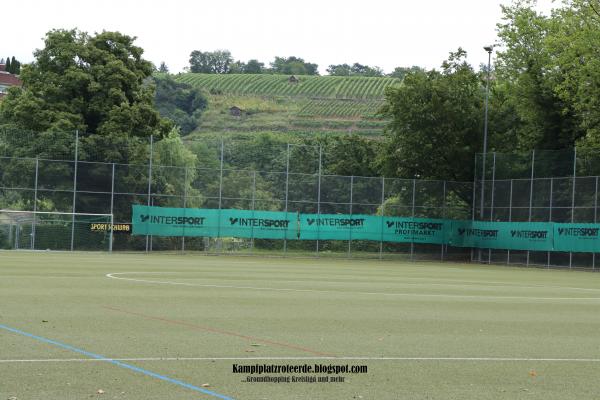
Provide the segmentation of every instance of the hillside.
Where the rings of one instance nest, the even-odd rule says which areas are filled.
[[[297,82],[291,81],[288,75],[242,75],[200,74],[188,73],[175,76],[176,80],[203,89],[209,98],[209,107],[202,117],[201,125],[191,136],[196,137],[208,134],[234,133],[279,132],[294,135],[355,133],[367,136],[380,136],[387,122],[376,115],[384,102],[384,94],[387,87],[400,84],[399,80],[394,78],[376,77],[296,76]],[[239,107],[242,111],[240,115],[232,115],[230,107]]]

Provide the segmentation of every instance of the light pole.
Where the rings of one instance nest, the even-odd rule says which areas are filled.
[[[491,55],[493,50],[493,46],[485,46],[484,50],[488,52],[488,65],[487,69],[486,90],[485,104],[484,125],[484,139],[483,143],[482,166],[481,191],[480,210],[480,217],[482,221],[484,218],[484,201],[485,179],[485,170],[487,147],[488,121],[488,113],[489,91],[490,78],[491,62]]]

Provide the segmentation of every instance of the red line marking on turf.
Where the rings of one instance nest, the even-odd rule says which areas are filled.
[[[103,306],[103,308],[123,313],[137,316],[152,320],[154,320],[176,325],[184,326],[196,330],[206,331],[231,336],[237,337],[257,342],[260,342],[273,345],[297,350],[319,356],[334,357],[338,357],[334,355],[317,351],[307,348],[291,344],[273,341],[268,339],[263,339],[238,333],[195,324],[183,321],[169,319],[161,317],[144,314],[137,312],[121,309],[109,306]]]

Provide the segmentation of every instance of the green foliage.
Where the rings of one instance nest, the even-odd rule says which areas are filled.
[[[169,68],[168,67],[164,61],[162,61],[159,67],[158,72],[163,73],[167,73],[169,72]]]
[[[426,73],[418,71],[409,73],[404,79],[404,84],[397,88],[387,89],[387,103],[382,112],[393,119],[388,128],[384,151],[380,154],[379,162],[385,175],[395,177],[409,177],[433,179],[448,179],[458,181],[471,181],[473,177],[473,161],[475,153],[481,148],[482,130],[482,110],[483,94],[478,76],[466,62],[466,52],[460,48],[456,53],[451,53],[448,59],[443,63],[441,72],[433,70]]]
[[[288,57],[275,57],[274,61],[270,63],[271,67],[271,72],[275,74],[294,75],[318,75],[318,66],[317,64],[305,62],[302,58],[300,58],[293,56]]]
[[[142,58],[143,50],[133,44],[134,38],[115,32],[103,32],[94,36],[75,30],[53,30],[46,35],[44,48],[35,52],[35,62],[24,67],[21,76],[24,83],[23,88],[13,88],[0,105],[0,113],[4,121],[17,127],[38,132],[79,130],[83,136],[102,142],[122,141],[128,138],[153,136],[160,138],[171,129],[171,124],[160,117],[153,104],[153,88],[144,84],[144,79],[152,74],[152,64]],[[121,154],[115,161],[126,159],[126,154]],[[101,153],[103,147],[96,150]]]
[[[417,66],[414,66],[410,67],[396,67],[388,76],[400,79],[402,80],[408,73],[413,72],[427,72],[421,67]]]
[[[156,86],[155,103],[160,115],[173,121],[176,125],[180,127],[181,134],[185,135],[193,131],[198,125],[199,118],[208,105],[206,98],[199,88],[194,88],[187,84],[178,82],[168,75],[155,75],[154,80]]]
[[[363,64],[355,63],[351,66],[347,64],[331,65],[327,68],[327,72],[332,76],[367,76],[372,77],[383,76],[383,71],[378,67],[371,67]]]
[[[191,52],[189,61],[190,63],[190,71],[196,73],[226,74],[230,72],[230,67],[233,61],[231,54],[228,50],[218,50],[211,52],[203,52],[196,50]]]

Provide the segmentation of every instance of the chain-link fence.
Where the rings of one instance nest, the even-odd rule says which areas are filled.
[[[25,133],[3,132],[0,148],[0,208],[33,211],[53,211],[83,213],[114,214],[114,224],[131,222],[132,204],[175,207],[260,210],[331,214],[357,214],[438,218],[471,219],[473,183],[375,177],[330,175],[326,171],[327,156],[321,147],[295,144],[270,144],[260,149],[260,155],[242,143],[220,140],[172,144],[169,140],[137,139],[114,150],[114,156],[105,150],[99,155],[98,143],[76,133],[70,136],[63,133],[38,135]],[[430,244],[377,242],[360,240],[338,241],[331,240],[297,241],[262,239],[133,236],[114,232],[113,247],[114,251],[192,251],[210,253],[227,252],[327,256],[467,260],[471,254],[469,249]],[[129,162],[105,162],[110,157]],[[187,153],[181,148],[192,149],[193,158]]]
[[[473,210],[473,219],[485,221],[584,223],[598,223],[598,192],[599,177],[592,175],[600,173],[600,157],[590,152],[579,153],[574,149],[569,151],[535,151],[519,154],[487,153],[485,160],[481,154],[477,156],[475,166],[475,184]],[[474,250],[473,259],[487,262],[512,263],[558,267],[596,269],[597,253],[578,253],[494,250]]]

